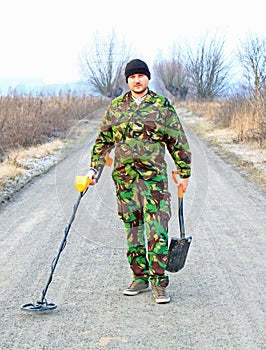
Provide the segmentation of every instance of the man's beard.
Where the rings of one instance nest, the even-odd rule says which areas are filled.
[[[141,87],[141,88],[139,91],[140,86],[135,87],[133,88],[133,92],[138,95],[143,94],[147,89],[147,87],[143,88],[145,87]]]

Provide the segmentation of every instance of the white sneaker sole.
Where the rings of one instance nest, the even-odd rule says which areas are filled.
[[[160,304],[164,304],[169,303],[171,299],[170,297],[162,299],[158,298],[157,298],[153,296],[153,299],[155,303]]]

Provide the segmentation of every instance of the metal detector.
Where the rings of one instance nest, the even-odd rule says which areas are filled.
[[[78,199],[73,208],[73,212],[69,224],[65,228],[64,232],[64,236],[59,247],[58,252],[52,263],[51,267],[51,271],[45,287],[43,288],[41,299],[36,301],[37,302],[32,302],[21,305],[20,309],[24,311],[37,312],[45,312],[53,310],[57,308],[57,305],[54,303],[48,302],[46,298],[46,294],[49,286],[52,281],[54,272],[61,254],[66,245],[69,232],[72,224],[75,218],[76,213],[82,197],[86,194],[90,181],[90,179],[86,176],[75,176],[75,187],[80,193]]]
[[[59,247],[58,252],[56,256],[52,262],[50,274],[45,287],[42,292],[41,299],[36,301],[37,302],[32,302],[21,305],[20,309],[24,311],[40,313],[38,312],[48,312],[53,310],[57,308],[57,305],[54,303],[48,302],[46,298],[47,291],[51,282],[52,282],[54,272],[61,254],[66,245],[69,232],[72,224],[75,218],[76,213],[79,205],[82,198],[86,193],[89,187],[91,180],[86,176],[76,176],[74,181],[75,187],[80,193],[78,199],[73,208],[73,212],[69,224],[65,228],[64,232],[64,236]],[[105,156],[105,165],[110,167],[112,165],[113,159],[109,157],[108,151]],[[97,177],[99,179],[101,173],[103,169],[103,167]]]

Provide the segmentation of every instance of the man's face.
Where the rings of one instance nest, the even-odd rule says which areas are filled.
[[[140,95],[147,91],[149,81],[148,77],[144,74],[135,73],[137,74],[130,75],[128,78],[128,85],[130,90],[134,93],[138,95]]]

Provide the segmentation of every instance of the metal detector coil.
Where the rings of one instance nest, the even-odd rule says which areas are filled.
[[[53,310],[57,308],[57,305],[54,303],[49,303],[45,298],[45,300],[44,302],[38,301],[34,303],[29,303],[23,304],[20,308],[21,310],[31,312],[48,312]]]

